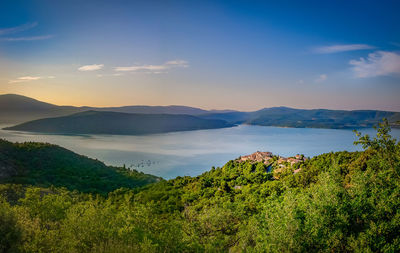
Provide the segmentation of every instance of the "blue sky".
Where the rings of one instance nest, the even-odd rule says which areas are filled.
[[[160,105],[180,104],[205,108],[250,110],[274,106],[287,106],[303,108],[364,109],[400,110],[400,9],[400,1],[14,1],[2,0],[0,6],[0,93],[16,93],[57,104],[104,106],[131,105],[137,104]]]

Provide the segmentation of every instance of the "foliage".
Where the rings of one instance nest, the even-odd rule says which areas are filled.
[[[293,167],[288,166],[280,172],[279,180],[272,177],[278,166],[269,167],[262,163],[230,161],[221,168],[215,168],[197,177],[182,177],[145,186],[139,190],[126,188],[117,189],[104,196],[88,193],[84,190],[72,191],[66,188],[54,187],[22,186],[18,184],[2,184],[0,190],[1,250],[14,252],[209,252],[400,252],[400,182],[398,178],[400,151],[400,143],[389,136],[390,130],[387,122],[383,122],[378,129],[378,136],[372,139],[368,136],[360,136],[358,143],[364,146],[363,152],[342,152],[322,154]],[[292,173],[300,167],[300,172]]]

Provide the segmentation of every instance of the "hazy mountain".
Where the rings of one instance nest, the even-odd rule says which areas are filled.
[[[182,131],[221,128],[234,126],[222,120],[214,120],[204,119],[189,115],[157,114],[137,114],[110,112],[87,111],[67,116],[52,118],[48,118],[31,121],[4,129],[48,133],[73,134],[121,134],[134,135]]]
[[[206,113],[209,111],[201,109],[192,107],[184,106],[170,105],[172,106],[147,106],[139,105],[137,106],[133,106],[111,107],[101,107],[103,108],[95,107],[89,107],[90,110],[103,111],[121,112],[126,113],[130,113],[151,114],[178,114],[197,115]]]
[[[64,116],[79,112],[91,110],[102,111],[108,111],[128,113],[155,114],[177,114],[198,115],[213,112],[213,113],[226,112],[232,112],[229,110],[215,110],[209,111],[193,107],[173,105],[169,106],[144,106],[140,105],[136,106],[108,107],[89,107],[59,106],[43,102],[24,96],[12,94],[6,94],[4,95],[0,95],[0,123],[13,124],[17,124],[32,120],[51,117]]]
[[[356,110],[352,111],[340,110],[314,109],[297,109],[285,107],[271,107],[252,112],[240,112],[218,113],[210,113],[201,115],[202,118],[211,119],[221,119],[233,124],[245,124],[267,126],[296,127],[329,128],[334,128],[343,129],[347,128],[351,129],[354,128],[371,127],[382,121],[383,118],[387,118],[393,127],[399,126],[400,114],[399,112],[382,111],[374,110]]]
[[[224,120],[231,123],[236,124],[240,124],[246,122],[251,117],[251,113],[247,112],[244,112],[234,111],[232,112],[218,113],[208,113],[200,115],[200,117],[207,119],[219,119]]]
[[[77,107],[69,106],[58,106],[51,104],[39,101],[28,97],[12,94],[6,94],[4,95],[0,95],[0,123],[5,123],[9,124],[14,123],[19,123],[31,120],[47,117],[51,117],[68,115],[74,113],[85,110]]]
[[[381,111],[373,110],[356,110],[352,111],[338,110],[316,109],[309,110],[303,109],[296,109],[285,107],[276,107],[272,108],[267,108],[251,113],[245,123],[249,124],[267,126],[298,127],[332,128],[350,128],[371,127],[382,121],[383,118],[387,118],[389,122],[394,123],[400,119],[400,113],[398,112]]]
[[[17,124],[33,120],[52,117],[66,116],[75,113],[92,110],[99,111],[106,111],[137,114],[152,114],[191,115],[204,119],[211,120],[222,120],[231,124],[246,124],[268,126],[297,127],[334,128],[351,128],[370,127],[376,124],[386,117],[393,126],[400,126],[400,113],[396,112],[372,110],[356,110],[352,111],[340,110],[314,109],[309,110],[284,107],[265,108],[254,112],[243,112],[231,110],[211,110],[209,111],[197,108],[184,106],[138,106],[104,107],[103,108],[87,107],[59,106],[43,102],[30,98],[18,95],[8,94],[4,95],[0,95],[0,124]]]

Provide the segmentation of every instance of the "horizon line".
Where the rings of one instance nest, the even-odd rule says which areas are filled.
[[[222,111],[245,112],[253,112],[262,110],[266,109],[277,108],[284,108],[300,110],[324,110],[347,111],[373,111],[394,112],[400,112],[400,111],[391,110],[373,109],[344,109],[322,108],[323,107],[315,108],[303,108],[280,105],[265,107],[253,110],[248,110],[228,109],[230,108],[222,109],[206,109],[202,107],[193,106],[189,105],[170,104],[166,105],[157,105],[135,104],[128,105],[108,106],[99,106],[77,105],[69,105],[57,104],[48,102],[24,95],[13,93],[5,93],[0,95],[1,96],[11,95],[23,97],[38,101],[39,102],[62,107],[73,107],[82,108],[87,107],[92,109],[95,108],[105,109],[106,108],[116,108],[136,106],[151,107],[172,107],[174,106],[185,107],[207,111]]]

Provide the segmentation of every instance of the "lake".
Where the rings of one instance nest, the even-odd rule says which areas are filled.
[[[121,166],[125,165],[140,171],[169,179],[179,176],[196,176],[208,170],[213,166],[222,166],[229,160],[258,151],[270,151],[277,155],[290,156],[301,154],[310,157],[323,153],[334,151],[353,151],[362,149],[352,144],[357,138],[351,130],[300,128],[287,128],[241,125],[237,127],[220,129],[168,133],[140,136],[100,135],[50,135],[0,130],[0,138],[15,142],[33,141],[46,142],[59,145],[80,154],[99,159],[109,165]],[[375,136],[375,129],[361,129],[362,133],[366,133]],[[391,134],[399,140],[400,134],[400,129],[393,129]]]

